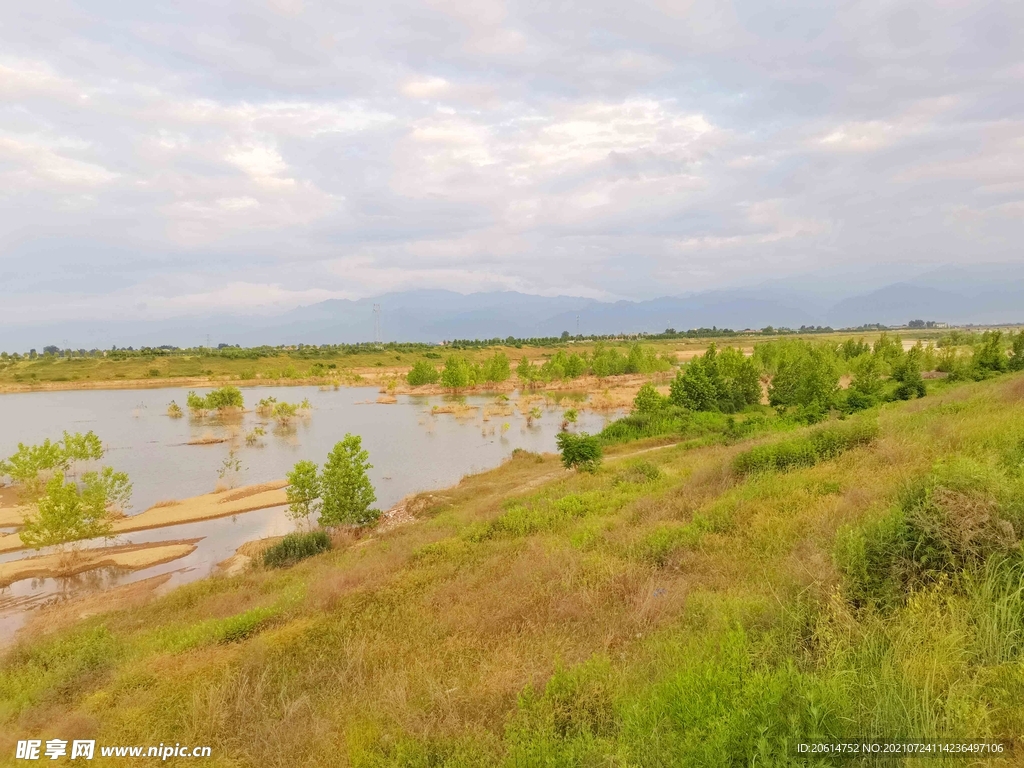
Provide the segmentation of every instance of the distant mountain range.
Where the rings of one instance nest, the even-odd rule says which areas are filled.
[[[314,344],[371,341],[374,337],[373,304],[381,304],[381,327],[383,340],[436,342],[458,338],[474,338],[554,336],[562,333],[603,334],[653,332],[715,326],[732,329],[826,325],[838,328],[873,323],[900,325],[916,318],[958,324],[988,324],[1024,322],[1024,266],[946,269],[845,297],[834,282],[827,285],[779,281],[745,289],[711,291],[642,301],[605,302],[568,296],[545,297],[512,292],[462,294],[444,290],[422,290],[394,293],[358,300],[330,300],[275,315],[191,317],[171,320],[65,324],[46,327],[0,328],[0,349],[18,350],[65,342],[76,348],[170,344],[188,346],[212,342],[244,345],[304,343]],[[824,295],[843,297],[823,301]]]

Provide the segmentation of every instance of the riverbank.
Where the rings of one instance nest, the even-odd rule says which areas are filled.
[[[911,571],[903,561],[867,567],[855,557],[904,516],[907,481],[937,489],[918,513],[948,511],[947,522],[975,526],[982,511],[998,534],[1017,508],[1020,434],[1024,434],[1024,377],[1019,375],[960,387],[907,403],[888,404],[855,417],[878,422],[876,438],[811,465],[747,475],[736,471],[737,455],[780,438],[771,434],[729,444],[683,444],[637,454],[647,443],[612,452],[594,474],[566,472],[555,456],[524,453],[420,501],[409,512],[417,522],[346,543],[285,570],[255,568],[182,586],[169,594],[23,638],[1,666],[0,753],[20,739],[47,737],[53,723],[89,723],[89,739],[147,744],[147,737],[210,745],[224,760],[241,765],[446,763],[452,765],[631,764],[791,763],[793,743],[850,737],[999,740],[1019,750],[1024,710],[1013,673],[1022,660],[1018,570],[1007,568],[1003,549],[971,575]],[[891,589],[892,601],[874,608],[863,604],[865,589]],[[1021,536],[971,539],[997,549]],[[810,438],[818,427],[786,432],[785,441]],[[889,546],[865,551],[893,558],[908,550]],[[897,581],[916,572],[915,586]]]

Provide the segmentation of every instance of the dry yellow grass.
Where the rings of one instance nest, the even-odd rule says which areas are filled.
[[[969,622],[957,624],[954,594],[927,595],[881,624],[840,604],[842,583],[832,558],[838,530],[889,509],[910,482],[953,455],[994,461],[1017,446],[1024,431],[1024,386],[1018,376],[880,410],[878,441],[812,467],[742,478],[732,470],[735,455],[760,441],[698,447],[635,445],[616,447],[595,475],[563,471],[555,458],[521,453],[494,471],[466,478],[454,488],[408,500],[407,510],[417,521],[335,549],[284,571],[256,570],[193,584],[142,607],[105,617],[18,651],[3,679],[24,680],[33,658],[63,658],[105,659],[96,668],[60,670],[60,697],[52,677],[17,691],[0,748],[57,724],[89,717],[92,738],[144,741],[147,734],[212,745],[225,764],[262,766],[509,765],[704,765],[726,756],[731,764],[750,764],[763,747],[765,764],[784,764],[791,735],[838,715],[922,729],[929,723],[977,723],[978,735],[1017,739],[1024,716],[1011,666],[978,667]]]

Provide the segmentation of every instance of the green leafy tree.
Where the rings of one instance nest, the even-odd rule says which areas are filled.
[[[22,486],[23,494],[32,498],[42,492],[42,484],[47,478],[47,474],[54,471],[70,472],[76,462],[101,459],[104,453],[102,443],[93,431],[72,434],[65,431],[60,442],[51,442],[48,438],[38,445],[29,446],[19,442],[17,451],[0,464],[0,476],[8,476],[16,483]]]
[[[898,336],[891,336],[883,332],[875,343],[873,349],[874,354],[892,366],[903,356],[903,351],[902,344]]]
[[[472,383],[472,369],[468,362],[462,357],[455,355],[450,355],[446,360],[444,368],[441,373],[441,382],[444,387],[451,389],[465,388]]]
[[[594,375],[600,378],[615,375],[619,375],[626,372],[627,358],[616,349],[599,344],[595,346],[591,361],[591,369]]]
[[[440,373],[432,364],[425,360],[418,360],[413,366],[407,375],[407,382],[412,386],[419,386],[436,383],[440,378]]]
[[[127,473],[115,471],[112,467],[103,467],[100,471],[86,472],[82,477],[82,495],[99,505],[101,499],[104,508],[117,513],[125,513],[130,507],[130,500],[134,489]]]
[[[287,475],[288,485],[286,489],[286,494],[289,506],[288,515],[293,519],[306,521],[307,525],[320,512],[321,504],[321,480],[317,466],[313,461],[303,460],[296,463],[293,468]]]
[[[759,403],[761,396],[760,373],[756,363],[751,358],[747,358],[739,349],[727,347],[715,354],[715,345],[712,344],[705,354],[705,365],[718,391],[718,409],[727,413],[739,411],[747,406]]]
[[[511,376],[511,366],[508,357],[502,352],[497,352],[494,356],[490,358],[484,363],[482,371],[482,377],[485,381],[493,383],[499,383],[508,380]]]
[[[63,455],[60,465],[66,472],[74,462],[79,461],[99,460],[103,457],[104,451],[101,440],[92,430],[84,434],[80,433],[71,434],[64,430],[61,444]]]
[[[516,374],[520,381],[528,383],[534,381],[537,376],[537,370],[530,362],[528,358],[522,357],[516,367]]]
[[[1017,371],[1024,370],[1024,330],[1022,330],[1012,336],[1012,353],[1008,359],[1008,366],[1010,370]]]
[[[918,350],[915,348],[898,361],[893,369],[892,376],[893,380],[897,382],[897,386],[893,394],[894,399],[907,400],[926,396],[926,387],[921,374]]]
[[[1009,368],[1009,362],[1002,339],[1002,331],[995,330],[982,333],[981,344],[975,350],[973,360],[973,367],[983,375],[1004,372]]]
[[[872,407],[881,401],[885,385],[883,379],[883,364],[880,358],[870,353],[866,353],[854,361],[854,375],[847,393],[847,409],[853,411]]]
[[[352,525],[362,526],[375,523],[381,512],[371,506],[376,500],[375,492],[366,472],[373,466],[368,463],[368,452],[362,449],[360,436],[346,434],[343,440],[337,443],[329,455],[321,474],[321,506],[320,523],[325,526]]]
[[[63,474],[57,473],[47,483],[44,495],[39,500],[36,514],[28,516],[20,533],[21,540],[28,546],[37,549],[48,546],[62,545],[72,542],[102,536],[109,536],[111,532],[111,515],[108,509],[107,489],[102,479],[91,479],[81,490],[75,482],[67,482]]]
[[[578,353],[573,353],[567,357],[565,365],[565,374],[567,378],[572,379],[578,378],[586,374],[588,367],[587,361],[585,357]]]
[[[198,395],[193,391],[189,391],[186,398],[186,405],[192,412],[199,412],[209,410],[223,410],[229,408],[244,408],[244,400],[241,390],[237,387],[228,385],[211,391],[204,397]]]
[[[666,400],[662,395],[658,393],[654,386],[648,382],[641,386],[634,399],[633,404],[633,411],[640,413],[649,413],[654,412],[662,408]]]
[[[568,432],[561,432],[556,436],[556,441],[561,454],[563,464],[566,468],[590,472],[595,472],[602,458],[602,449],[598,437],[592,436],[585,432],[575,434]]]
[[[713,411],[718,409],[718,388],[714,379],[709,375],[707,367],[701,359],[695,359],[677,374],[676,378],[670,383],[670,400],[676,405],[696,411]]]
[[[800,354],[786,358],[780,364],[769,389],[769,402],[777,408],[793,408],[801,412],[808,420],[813,421],[822,418],[834,404],[839,389],[838,385],[839,375],[836,367],[828,354],[820,348],[810,347]]]

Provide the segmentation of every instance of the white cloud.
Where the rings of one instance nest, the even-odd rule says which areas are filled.
[[[69,14],[0,8],[0,261],[5,277],[1,304],[26,295],[69,314],[109,306],[113,281],[134,301],[154,291],[162,313],[231,306],[247,291],[255,302],[295,301],[428,285],[468,290],[486,287],[599,296],[637,297],[761,280],[784,265],[999,260],[1024,234],[1019,208],[1024,188],[1024,126],[1019,89],[1024,34],[1013,9],[995,0],[948,4],[923,14],[908,6],[810,5],[787,15],[755,2],[662,1],[628,7],[608,2],[526,5],[508,0],[408,0],[358,7],[287,0],[232,0],[225,6],[181,0],[172,19],[143,4],[113,37]],[[198,264],[210,271],[197,286],[190,276]],[[121,21],[125,10],[111,6],[106,16]],[[282,273],[295,282],[273,288]]]

